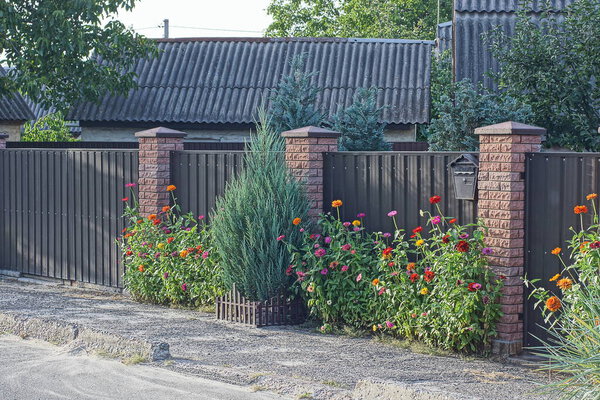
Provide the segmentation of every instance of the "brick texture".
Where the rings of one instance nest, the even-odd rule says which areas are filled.
[[[481,133],[480,138],[478,208],[478,217],[489,229],[486,244],[494,251],[488,258],[489,264],[497,274],[506,277],[500,301],[504,314],[497,327],[499,333],[493,346],[494,352],[512,354],[521,352],[524,336],[522,316],[524,299],[522,277],[524,272],[525,236],[525,184],[524,177],[526,153],[541,151],[541,134],[521,133],[517,130],[512,131],[509,127],[505,133]]]

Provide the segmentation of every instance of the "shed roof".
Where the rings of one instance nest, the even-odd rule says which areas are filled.
[[[350,104],[357,88],[375,86],[379,88],[377,105],[384,106],[383,121],[389,124],[423,123],[429,121],[431,51],[434,45],[434,41],[393,40],[389,39],[315,38],[188,38],[156,40],[161,53],[157,58],[150,60],[139,60],[133,69],[137,75],[138,88],[129,92],[128,96],[105,96],[99,104],[89,103],[80,104],[69,113],[68,118],[85,122],[116,122],[211,123],[253,123],[258,105],[265,101],[268,107],[270,92],[289,71],[291,58],[302,53],[307,55],[305,70],[318,73],[313,78],[313,84],[321,89],[316,104],[329,115]]]
[[[13,93],[11,94],[0,95],[0,120],[7,121],[25,121],[33,118],[33,114],[23,97],[18,93]],[[6,73],[2,67],[0,67],[0,76],[6,76]]]

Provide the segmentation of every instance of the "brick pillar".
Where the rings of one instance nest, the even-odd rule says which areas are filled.
[[[293,175],[304,183],[311,205],[309,212],[310,218],[316,218],[323,210],[323,152],[334,152],[338,151],[338,139],[341,133],[313,126],[310,126],[284,132],[282,134],[286,141],[286,158],[287,164]]]
[[[522,278],[524,274],[525,257],[525,167],[526,153],[540,151],[542,135],[547,131],[545,129],[514,122],[506,122],[476,129],[475,134],[479,135],[480,143],[478,197],[478,217],[489,229],[486,243],[494,251],[488,258],[490,266],[497,274],[506,276],[501,302],[504,315],[497,326],[499,334],[493,344],[493,352],[497,354],[518,354],[522,349],[524,337],[523,315],[524,295]]]
[[[139,180],[138,182],[140,211],[141,215],[146,216],[150,214],[156,213],[165,205],[170,204],[170,196],[166,189],[170,182],[171,175],[170,166],[170,155],[171,151],[183,150],[183,140],[186,134],[182,132],[161,127],[135,133],[139,143]]]
[[[8,139],[9,135],[5,133],[0,133],[0,149],[5,149],[6,147],[6,140]]]

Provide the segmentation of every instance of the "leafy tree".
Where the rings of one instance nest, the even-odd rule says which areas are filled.
[[[546,144],[566,147],[578,151],[586,150],[600,151],[600,139],[597,132],[600,121],[600,86],[597,81],[600,77],[600,3],[596,0],[578,0],[568,7],[564,16],[564,22],[559,23],[557,15],[549,12],[536,24],[524,13],[520,15],[513,35],[509,36],[499,31],[492,36],[492,43],[494,54],[502,65],[501,71],[496,77],[500,87],[515,98],[531,106],[533,113],[532,123],[548,129]]]
[[[273,22],[267,29],[266,36],[349,37],[384,38],[425,39],[435,39],[438,22],[450,20],[452,16],[452,0],[439,0],[440,11],[438,19],[438,0],[272,0],[266,12],[273,17]]]
[[[368,89],[364,88],[359,88],[354,95],[353,102],[350,106],[345,109],[339,111],[333,118],[332,128],[343,134],[339,140],[341,150],[354,151],[379,151],[390,150],[390,144],[384,140],[384,134],[385,124],[381,122],[383,107],[377,107],[376,97],[377,93],[377,88],[373,87]]]
[[[447,92],[442,93],[438,101],[433,107],[438,115],[431,119],[431,123],[427,130],[427,136],[431,151],[475,151],[478,147],[478,142],[473,130],[479,127],[511,120],[527,123],[531,118],[531,108],[505,93],[491,93],[482,88],[478,91],[469,80],[463,80],[450,85]]]
[[[135,60],[155,53],[153,44],[125,27],[122,23],[114,19],[118,9],[132,10],[137,0],[5,0],[0,2],[0,63],[9,67],[8,74],[0,79],[0,93],[19,91],[47,108],[54,106],[64,110],[68,105],[80,100],[96,100],[106,92],[124,94],[135,87],[134,74],[126,71]]]
[[[301,55],[293,58],[291,62],[291,69],[290,74],[282,78],[277,89],[272,93],[269,113],[269,117],[272,128],[275,132],[281,133],[281,132],[306,126],[316,126],[320,125],[324,117],[322,113],[315,106],[317,96],[319,89],[311,85],[311,78],[317,74],[304,72],[305,55]]]
[[[26,142],[65,142],[76,141],[78,140],[71,135],[69,127],[60,112],[48,114],[40,118],[36,122],[29,121],[25,123],[24,130],[21,141]]]
[[[290,277],[286,275],[286,270],[290,264],[291,256],[285,244],[277,238],[284,234],[287,243],[297,246],[302,242],[301,231],[292,223],[295,218],[306,219],[309,207],[307,198],[300,184],[287,169],[284,155],[285,143],[279,132],[273,130],[264,111],[259,109],[259,121],[256,134],[252,136],[245,158],[245,168],[241,174],[227,186],[224,196],[217,201],[212,221],[212,230],[215,246],[222,258],[224,281],[229,288],[234,282],[245,297],[255,300],[265,300],[288,288],[291,283]]]

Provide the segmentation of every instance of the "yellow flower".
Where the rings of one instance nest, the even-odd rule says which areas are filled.
[[[420,294],[423,295],[427,295],[429,292],[427,288],[423,288],[420,290]]]
[[[598,196],[598,194],[594,193],[590,193],[592,194],[588,194],[586,197],[587,200],[592,200],[597,198]]]
[[[549,281],[553,282],[551,281],[555,281],[561,277],[561,275],[559,274],[554,275],[551,279],[550,277]]]
[[[336,208],[342,206],[343,204],[344,203],[340,200],[336,200],[332,201],[332,207]]]
[[[420,239],[415,242],[416,246],[420,246],[424,245],[425,241],[422,239]]]
[[[375,325],[374,326],[373,324],[372,329],[374,332],[377,330],[377,326]]]
[[[561,289],[563,290],[567,290],[571,288],[572,286],[572,280],[568,278],[565,278],[558,280],[556,285]]]
[[[559,247],[554,248],[551,252],[554,255],[559,255],[561,253],[562,249]]]
[[[373,280],[372,283],[374,286],[378,285],[379,281],[380,283],[379,278],[378,280],[377,278]]]
[[[302,221],[301,218],[298,217],[293,219],[293,224],[295,225],[299,225],[301,222]]]
[[[357,227],[361,225],[361,222],[359,220],[355,220],[352,222],[352,226],[353,225]]]
[[[165,245],[164,243],[160,243],[156,246],[160,249],[162,249],[166,246]]]

